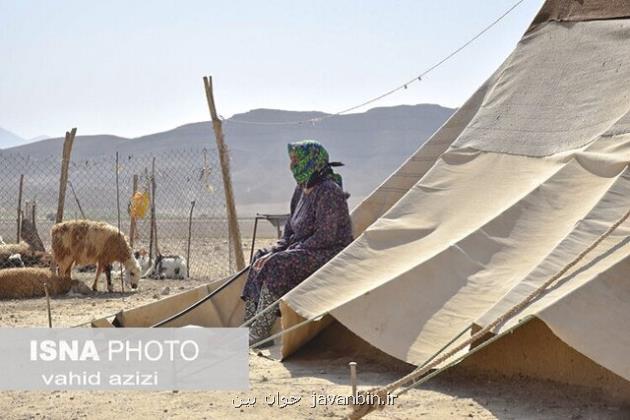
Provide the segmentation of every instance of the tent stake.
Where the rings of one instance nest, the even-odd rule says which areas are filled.
[[[357,363],[353,361],[354,362],[349,362],[350,372],[350,378],[352,390],[352,395],[353,401],[356,401],[357,393]]]

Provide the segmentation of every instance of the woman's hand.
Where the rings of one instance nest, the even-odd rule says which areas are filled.
[[[259,271],[261,270],[269,258],[272,254],[268,254],[261,257],[254,262],[253,266],[254,270]]]

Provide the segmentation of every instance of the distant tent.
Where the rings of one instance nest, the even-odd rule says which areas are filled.
[[[314,318],[322,320],[285,334],[282,350],[286,356],[307,342],[326,325],[337,321],[369,344],[394,357],[413,364],[420,364],[468,326],[484,327],[568,263],[625,213],[630,203],[630,1],[595,0],[548,0],[510,56],[477,92],[436,133],[353,212],[356,240],[343,252],[282,299],[283,328]],[[528,315],[536,318],[474,357],[478,369],[489,368],[612,389],[630,397],[630,222],[615,231],[543,297],[494,332],[506,331]],[[242,311],[238,296],[244,276],[214,302],[176,322],[231,326],[238,325]],[[141,318],[168,315],[194,297],[181,295],[121,314],[121,325],[142,325]],[[200,297],[216,286],[210,286],[193,292]],[[169,309],[164,302],[181,300]]]

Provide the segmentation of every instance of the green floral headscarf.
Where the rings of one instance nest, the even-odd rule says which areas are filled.
[[[291,161],[291,170],[296,181],[299,185],[309,187],[313,185],[318,181],[326,178],[335,181],[338,185],[342,186],[342,177],[332,171],[331,166],[340,166],[341,164],[336,162],[330,163],[328,153],[324,147],[318,142],[314,140],[303,140],[301,141],[288,144],[288,150]]]

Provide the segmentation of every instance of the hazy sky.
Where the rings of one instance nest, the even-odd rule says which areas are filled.
[[[186,123],[208,119],[201,77],[212,73],[219,112],[225,116],[260,108],[335,112],[386,91],[416,75],[462,44],[510,7],[516,0],[392,0],[246,1],[172,1],[0,0],[0,126],[26,138],[42,135],[60,136],[70,127],[77,126],[80,134],[112,134],[134,136],[165,130]],[[372,106],[425,103],[459,106],[509,54],[544,0],[527,0],[498,25],[453,60],[407,90],[394,95]]]

